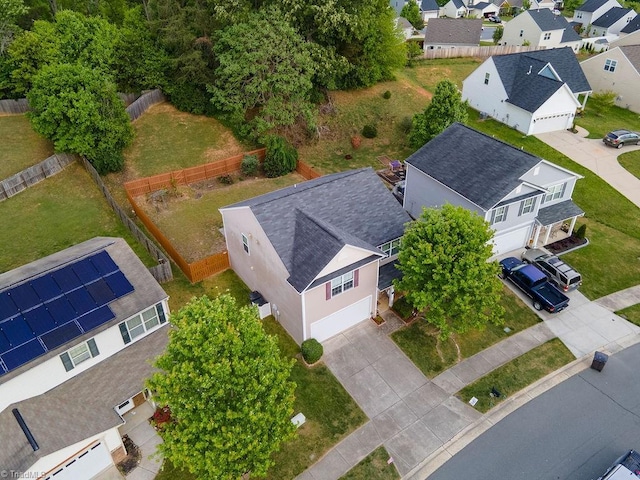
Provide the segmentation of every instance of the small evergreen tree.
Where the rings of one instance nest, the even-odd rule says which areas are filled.
[[[266,155],[263,165],[263,169],[266,176],[271,178],[285,175],[295,170],[297,165],[298,153],[296,149],[283,137],[276,135],[270,135],[265,138]]]

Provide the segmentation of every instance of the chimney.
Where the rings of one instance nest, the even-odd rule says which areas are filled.
[[[12,412],[33,450],[34,451],[40,450],[36,441],[17,408],[13,408]]]

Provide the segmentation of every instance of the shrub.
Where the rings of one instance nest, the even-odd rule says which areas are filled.
[[[225,185],[229,185],[233,184],[233,180],[231,176],[229,175],[225,175],[218,177],[218,181],[222,184]]]
[[[587,224],[582,224],[576,229],[575,234],[575,236],[580,239],[584,239],[586,235]]]
[[[323,348],[321,344],[315,339],[311,338],[306,340],[302,343],[301,348],[302,355],[306,363],[311,364],[315,363],[320,360],[323,354]]]
[[[266,176],[270,178],[282,176],[295,170],[297,165],[298,153],[296,149],[283,137],[275,135],[270,135],[265,138],[264,142],[266,149],[266,155],[263,165],[263,169]]]
[[[245,155],[241,163],[241,170],[243,175],[248,176],[252,176],[256,174],[258,170],[259,164],[258,159],[256,155]]]
[[[400,130],[405,134],[409,134],[412,128],[413,124],[413,122],[412,117],[408,116],[404,116],[399,125]]]
[[[368,124],[364,126],[362,130],[362,135],[366,138],[370,138],[368,139],[375,138],[377,135],[377,129],[374,125]]]
[[[388,90],[383,93],[383,98],[386,99],[390,99],[391,97],[391,92]]]

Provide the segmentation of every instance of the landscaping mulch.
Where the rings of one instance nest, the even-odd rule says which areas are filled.
[[[588,245],[588,240],[585,238],[579,238],[574,235],[566,238],[552,243],[544,246],[545,248],[555,255],[558,255],[575,249],[584,246]]]
[[[117,468],[123,475],[127,475],[129,473],[139,465],[141,458],[141,453],[139,447],[132,441],[128,435],[124,435],[122,439],[127,455],[122,461],[117,464]]]

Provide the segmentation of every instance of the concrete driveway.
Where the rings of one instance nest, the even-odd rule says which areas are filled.
[[[606,146],[601,139],[587,139],[588,132],[578,126],[578,133],[575,134],[565,130],[536,135],[536,137],[547,144],[598,175],[636,205],[640,208],[640,180],[631,174],[618,163],[617,158],[621,154],[636,150],[640,150],[640,146],[625,146],[619,149]]]

